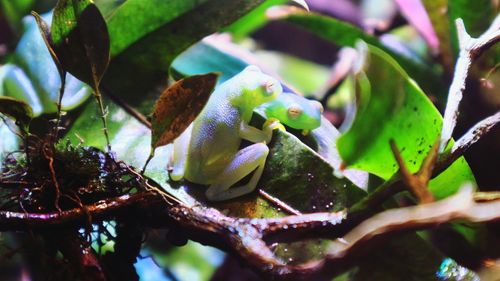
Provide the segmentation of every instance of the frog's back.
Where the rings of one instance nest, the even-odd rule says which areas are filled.
[[[241,122],[249,122],[254,108],[259,105],[275,98],[282,92],[281,86],[277,80],[263,73],[256,66],[249,66],[232,78],[220,85],[211,96],[203,110],[194,122],[186,163],[185,178],[193,182],[203,184],[211,184],[238,151],[241,142],[240,131]]]

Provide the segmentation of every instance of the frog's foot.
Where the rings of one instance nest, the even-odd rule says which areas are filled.
[[[265,161],[269,151],[268,147],[263,143],[256,143],[241,150],[235,155],[223,171],[209,187],[206,192],[207,198],[211,201],[219,201],[231,199],[251,192],[255,189],[264,169]],[[231,187],[243,178],[253,172],[255,170],[249,182],[243,186]]]
[[[277,129],[282,131],[286,131],[285,127],[281,124],[279,120],[275,118],[268,118],[263,125],[263,133],[264,131],[267,137],[265,142],[266,144],[270,142],[272,138],[273,132],[273,131]]]
[[[275,130],[277,129],[282,131],[286,131],[285,127],[281,124],[279,120],[275,118],[268,118],[263,125],[263,130]]]

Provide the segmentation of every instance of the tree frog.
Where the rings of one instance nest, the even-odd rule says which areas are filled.
[[[276,99],[270,102],[264,104],[260,107],[264,112],[268,119],[276,119],[280,122],[292,128],[302,130],[303,135],[307,135],[312,130],[319,127],[321,124],[321,117],[323,112],[323,108],[320,102],[313,100],[309,100],[299,95],[291,93],[285,92]]]
[[[262,104],[276,99],[282,92],[281,84],[276,79],[261,72],[257,66],[248,66],[241,72],[219,86],[211,96],[201,113],[179,138],[174,141],[174,151],[169,166],[171,171],[170,176],[172,180],[179,180],[183,178],[195,183],[210,185],[205,194],[210,201],[218,201],[230,199],[246,194],[254,190],[261,176],[269,150],[266,144],[271,140],[273,125],[267,125],[261,130],[248,124],[256,107]],[[254,171],[249,182],[241,186],[231,187],[236,183]],[[253,144],[240,150],[239,149],[242,139],[248,140]]]

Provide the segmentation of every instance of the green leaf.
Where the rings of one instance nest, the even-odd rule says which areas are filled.
[[[108,25],[111,41],[111,51],[112,61],[102,84],[115,93],[122,95],[129,93],[138,94],[152,89],[165,79],[169,67],[174,58],[190,46],[204,37],[230,24],[265,1],[263,0],[236,0],[232,1],[220,0],[173,0],[169,1],[157,0],[152,1],[134,0],[128,0],[117,9],[108,20]]]
[[[18,0],[14,1],[10,0],[0,0],[0,14],[2,14],[2,17],[5,16],[11,27],[12,27],[18,31],[21,31],[22,27],[22,18],[27,14],[28,14],[33,5],[35,1],[33,0]]]
[[[416,172],[440,133],[442,122],[442,118],[440,114],[414,81],[402,70],[395,60],[378,48],[370,46],[367,61],[364,71],[358,75],[357,80],[359,96],[357,113],[349,130],[339,138],[337,143],[339,151],[345,165],[372,173],[384,179],[389,179],[398,169],[389,145],[389,140],[394,139],[408,168],[412,172]],[[441,198],[455,192],[466,181],[474,182],[474,178],[464,159],[456,161],[453,166],[443,173],[431,183],[431,189],[437,198]]]
[[[95,0],[94,2],[97,6],[103,15],[106,19],[109,18],[116,9],[125,2],[128,0]]]
[[[218,75],[214,73],[209,73],[204,75],[199,75],[193,76],[180,80],[169,87],[162,93],[156,102],[152,115],[152,141],[151,145],[153,149],[170,143],[182,133],[191,123],[201,111],[208,100],[215,87]]]
[[[241,39],[266,24],[268,20],[265,14],[266,10],[271,7],[277,5],[283,4],[290,1],[286,0],[268,0],[263,3],[246,15],[242,17],[223,30],[231,33],[235,39]]]
[[[354,47],[355,43],[360,39],[371,45],[378,47],[387,53],[392,57],[407,71],[410,76],[425,87],[424,91],[437,95],[442,95],[446,93],[446,90],[439,78],[439,73],[428,66],[410,59],[388,48],[380,42],[377,38],[367,34],[360,29],[350,24],[333,18],[312,13],[293,13],[282,18],[287,22],[294,24],[311,32],[337,45],[342,46]]]
[[[26,103],[22,101],[10,97],[0,96],[0,113],[14,120],[15,120],[16,124],[22,128],[26,133],[28,128],[29,124],[33,117],[33,112],[30,106]]]
[[[107,68],[109,61],[110,46],[109,37],[105,21],[98,9],[90,0],[59,0],[54,11],[53,20],[51,28],[51,35],[55,52],[65,70],[71,73],[76,77],[92,86],[93,88],[97,88]]]
[[[333,167],[324,159],[289,132],[277,131],[275,134],[272,141],[269,145],[270,150],[262,177],[259,184],[264,187],[264,190],[283,201],[288,203],[293,207],[303,212],[309,212],[328,211],[332,212],[341,210],[350,206],[364,195],[364,192],[357,187],[346,178],[338,178],[333,175]]]
[[[21,38],[16,48],[14,55],[14,63],[23,70],[24,79],[18,81],[16,87],[26,89],[30,87],[34,89],[32,97],[28,100],[24,99],[32,106],[36,116],[40,113],[52,113],[56,112],[58,99],[58,95],[61,82],[58,71],[37,26],[35,19],[32,17],[26,17],[27,27],[26,31]],[[91,94],[90,89],[83,83],[70,74],[66,74],[66,81],[65,94],[62,101],[62,106],[63,110],[69,110],[75,108],[87,99]],[[41,17],[47,22],[51,22],[51,14],[45,14]],[[17,96],[16,98],[22,99]]]

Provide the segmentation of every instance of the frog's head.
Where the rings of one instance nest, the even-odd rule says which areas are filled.
[[[282,123],[292,128],[302,130],[311,130],[320,126],[321,122],[321,115],[323,111],[323,107],[318,101],[310,100],[298,95],[291,93],[287,93],[285,92],[276,99],[269,103],[263,105],[267,118],[276,118]]]
[[[276,99],[282,92],[282,86],[278,80],[264,73],[256,66],[247,66],[238,76],[238,79],[242,92],[241,102],[246,106],[252,109],[262,104]]]

